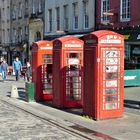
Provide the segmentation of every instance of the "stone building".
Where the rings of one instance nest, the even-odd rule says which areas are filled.
[[[31,14],[29,20],[29,46],[31,46],[34,41],[37,41],[43,39],[44,23],[44,12],[45,4],[45,0],[32,0],[30,4],[31,8],[30,7],[30,12]],[[30,53],[29,54],[30,56]]]
[[[9,49],[10,43],[10,0],[0,0],[0,58],[5,58],[8,62],[10,58],[9,57],[8,53],[7,53]]]
[[[52,39],[59,36],[63,35],[72,34],[81,34],[86,33],[92,31],[94,31],[95,23],[95,0],[50,0],[46,0],[45,3],[45,38],[48,39]]]
[[[25,64],[26,60],[29,59],[30,51],[30,47],[32,43],[33,42],[42,38],[43,38],[43,30],[44,6],[43,8],[44,4],[43,5],[44,0],[11,0],[11,47],[12,55],[11,59],[12,61],[17,54],[20,58],[23,64]],[[41,22],[41,26],[42,27],[38,29],[37,25]],[[39,20],[40,22],[38,22]]]

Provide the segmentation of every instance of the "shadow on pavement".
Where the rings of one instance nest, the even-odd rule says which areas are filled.
[[[58,108],[53,105],[52,101],[40,101],[42,102],[37,102],[39,103],[43,105],[44,105],[58,109],[69,113],[78,115],[82,116],[83,114],[83,109],[81,108],[66,108],[62,109]]]
[[[140,101],[129,100],[125,99],[124,102],[124,107],[136,109],[140,109]]]
[[[19,100],[27,101],[25,93],[24,88],[18,88],[19,99],[18,97]],[[6,92],[8,93],[7,96],[10,97],[11,97],[11,92]]]

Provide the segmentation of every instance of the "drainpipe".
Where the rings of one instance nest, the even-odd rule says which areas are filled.
[[[97,30],[96,25],[97,25],[96,22],[97,22],[96,19],[97,15],[96,14],[97,7],[96,3],[97,5],[97,0],[94,1],[95,13],[94,11],[95,15],[94,13],[95,21],[94,30]]]

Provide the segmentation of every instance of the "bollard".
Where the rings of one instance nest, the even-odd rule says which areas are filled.
[[[11,92],[11,97],[14,98],[18,98],[19,97],[18,90],[16,85],[12,85]]]

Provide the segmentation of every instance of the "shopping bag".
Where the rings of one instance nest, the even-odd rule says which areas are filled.
[[[13,75],[15,75],[15,71],[13,71]]]

